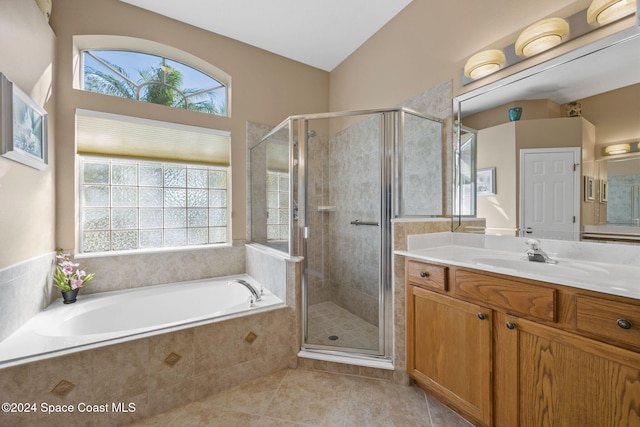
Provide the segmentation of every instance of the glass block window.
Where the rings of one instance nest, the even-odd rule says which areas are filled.
[[[288,240],[289,236],[289,177],[288,173],[274,172],[267,172],[267,232],[267,240]]]
[[[228,242],[228,167],[179,163],[159,162],[130,159],[87,156],[80,156],[80,228],[81,252],[86,253],[191,246]]]
[[[146,102],[222,116],[227,116],[227,106],[228,88],[222,81],[193,67],[169,58],[136,51],[118,50],[103,50],[96,49],[82,51],[82,89],[86,91]]]

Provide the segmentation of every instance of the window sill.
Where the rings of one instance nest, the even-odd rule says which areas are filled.
[[[235,245],[231,243],[222,243],[216,244],[194,246],[190,246],[166,248],[153,248],[137,250],[112,251],[106,252],[96,252],[80,253],[74,254],[74,259],[86,259],[119,256],[130,256],[156,254],[168,254],[181,252],[198,251],[206,250],[230,248]]]

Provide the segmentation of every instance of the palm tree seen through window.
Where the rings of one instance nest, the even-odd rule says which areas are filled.
[[[227,114],[226,107],[227,89],[224,84],[210,76],[194,68],[168,58],[139,52],[116,50],[83,50],[84,90],[119,97],[223,116]]]

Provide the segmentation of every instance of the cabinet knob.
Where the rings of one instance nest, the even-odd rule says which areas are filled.
[[[421,273],[420,271],[420,276],[421,278],[425,278],[429,276],[429,273],[424,271],[422,271]]]
[[[477,315],[477,317],[481,320],[485,320],[486,318],[486,317],[485,313],[481,312],[480,311]]]
[[[632,328],[632,324],[629,320],[623,319],[618,319],[617,322],[617,324],[620,328],[625,329],[627,330]]]
[[[516,328],[516,324],[512,322],[508,321],[510,322],[506,322],[506,327],[511,330],[515,329]]]

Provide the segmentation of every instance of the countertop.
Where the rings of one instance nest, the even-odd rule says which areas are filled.
[[[421,244],[410,245],[408,250],[394,251],[395,254],[426,261],[451,265],[561,285],[640,300],[640,268],[637,261],[630,265],[613,264],[608,262],[598,262],[587,259],[565,258],[556,254],[547,252],[552,259],[556,260],[558,264],[531,262],[526,259],[525,253],[526,247],[520,252],[478,246],[477,238],[473,237],[444,239],[442,235],[448,233],[434,233],[441,235],[433,241],[421,240]],[[574,249],[577,243],[571,242]],[[493,240],[491,246],[496,246]]]

